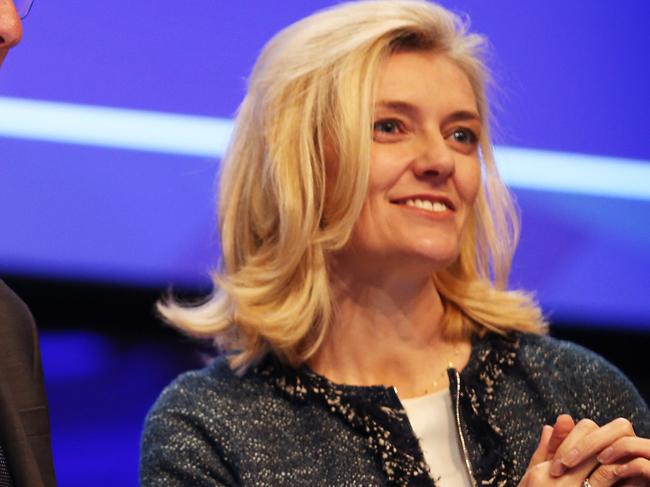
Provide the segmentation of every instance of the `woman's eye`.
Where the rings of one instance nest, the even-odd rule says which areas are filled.
[[[472,130],[464,128],[460,128],[454,130],[451,135],[451,137],[454,141],[469,145],[474,144],[478,141],[478,137]]]
[[[373,128],[375,132],[387,134],[395,134],[400,133],[401,129],[402,129],[401,124],[398,120],[382,120],[374,123],[374,127]]]

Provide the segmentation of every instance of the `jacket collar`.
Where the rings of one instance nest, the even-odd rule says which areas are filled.
[[[334,383],[313,371],[305,365],[297,369],[287,366],[273,356],[269,356],[253,370],[294,401],[312,401],[322,404],[332,413],[341,416],[352,428],[368,438],[368,447],[373,451],[390,483],[394,485],[434,485],[428,474],[428,467],[404,410],[393,389],[382,386],[354,386]],[[472,351],[469,362],[460,375],[460,406],[461,424],[467,443],[474,474],[480,485],[506,485],[508,474],[505,439],[497,421],[495,412],[498,401],[498,390],[505,373],[516,363],[519,347],[519,334],[500,335],[489,333],[482,336],[472,335]]]

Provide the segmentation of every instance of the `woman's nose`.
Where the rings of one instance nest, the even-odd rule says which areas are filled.
[[[18,44],[22,36],[22,27],[21,22],[12,0],[0,0],[0,49],[6,50]]]
[[[452,150],[448,145],[441,133],[427,137],[422,140],[420,149],[418,155],[414,161],[413,166],[414,173],[421,178],[426,178],[445,179],[449,177],[453,174],[455,166],[454,155]]]

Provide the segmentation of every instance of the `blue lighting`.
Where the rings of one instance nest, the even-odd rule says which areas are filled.
[[[39,101],[16,98],[0,97],[0,113],[12,115],[0,117],[0,136],[15,138],[143,151],[196,156],[221,157],[227,145],[233,123],[229,120],[189,115],[64,103]]]
[[[625,159],[588,155],[507,147],[496,147],[495,154],[499,169],[506,183],[514,188],[581,194],[587,195],[633,199],[650,201],[650,163]]]
[[[0,136],[53,142],[202,157],[221,158],[225,152],[232,129],[232,121],[228,119],[147,111],[39,101],[15,98],[0,97],[0,113],[11,113],[11,117],[1,117],[0,122]],[[496,158],[505,182],[515,188],[645,200],[650,200],[650,166],[648,162],[596,156],[516,148],[496,147]]]

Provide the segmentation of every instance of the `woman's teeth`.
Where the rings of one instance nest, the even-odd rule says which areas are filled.
[[[449,209],[444,203],[437,201],[433,202],[428,200],[414,199],[406,200],[405,205],[434,212],[443,212]]]

